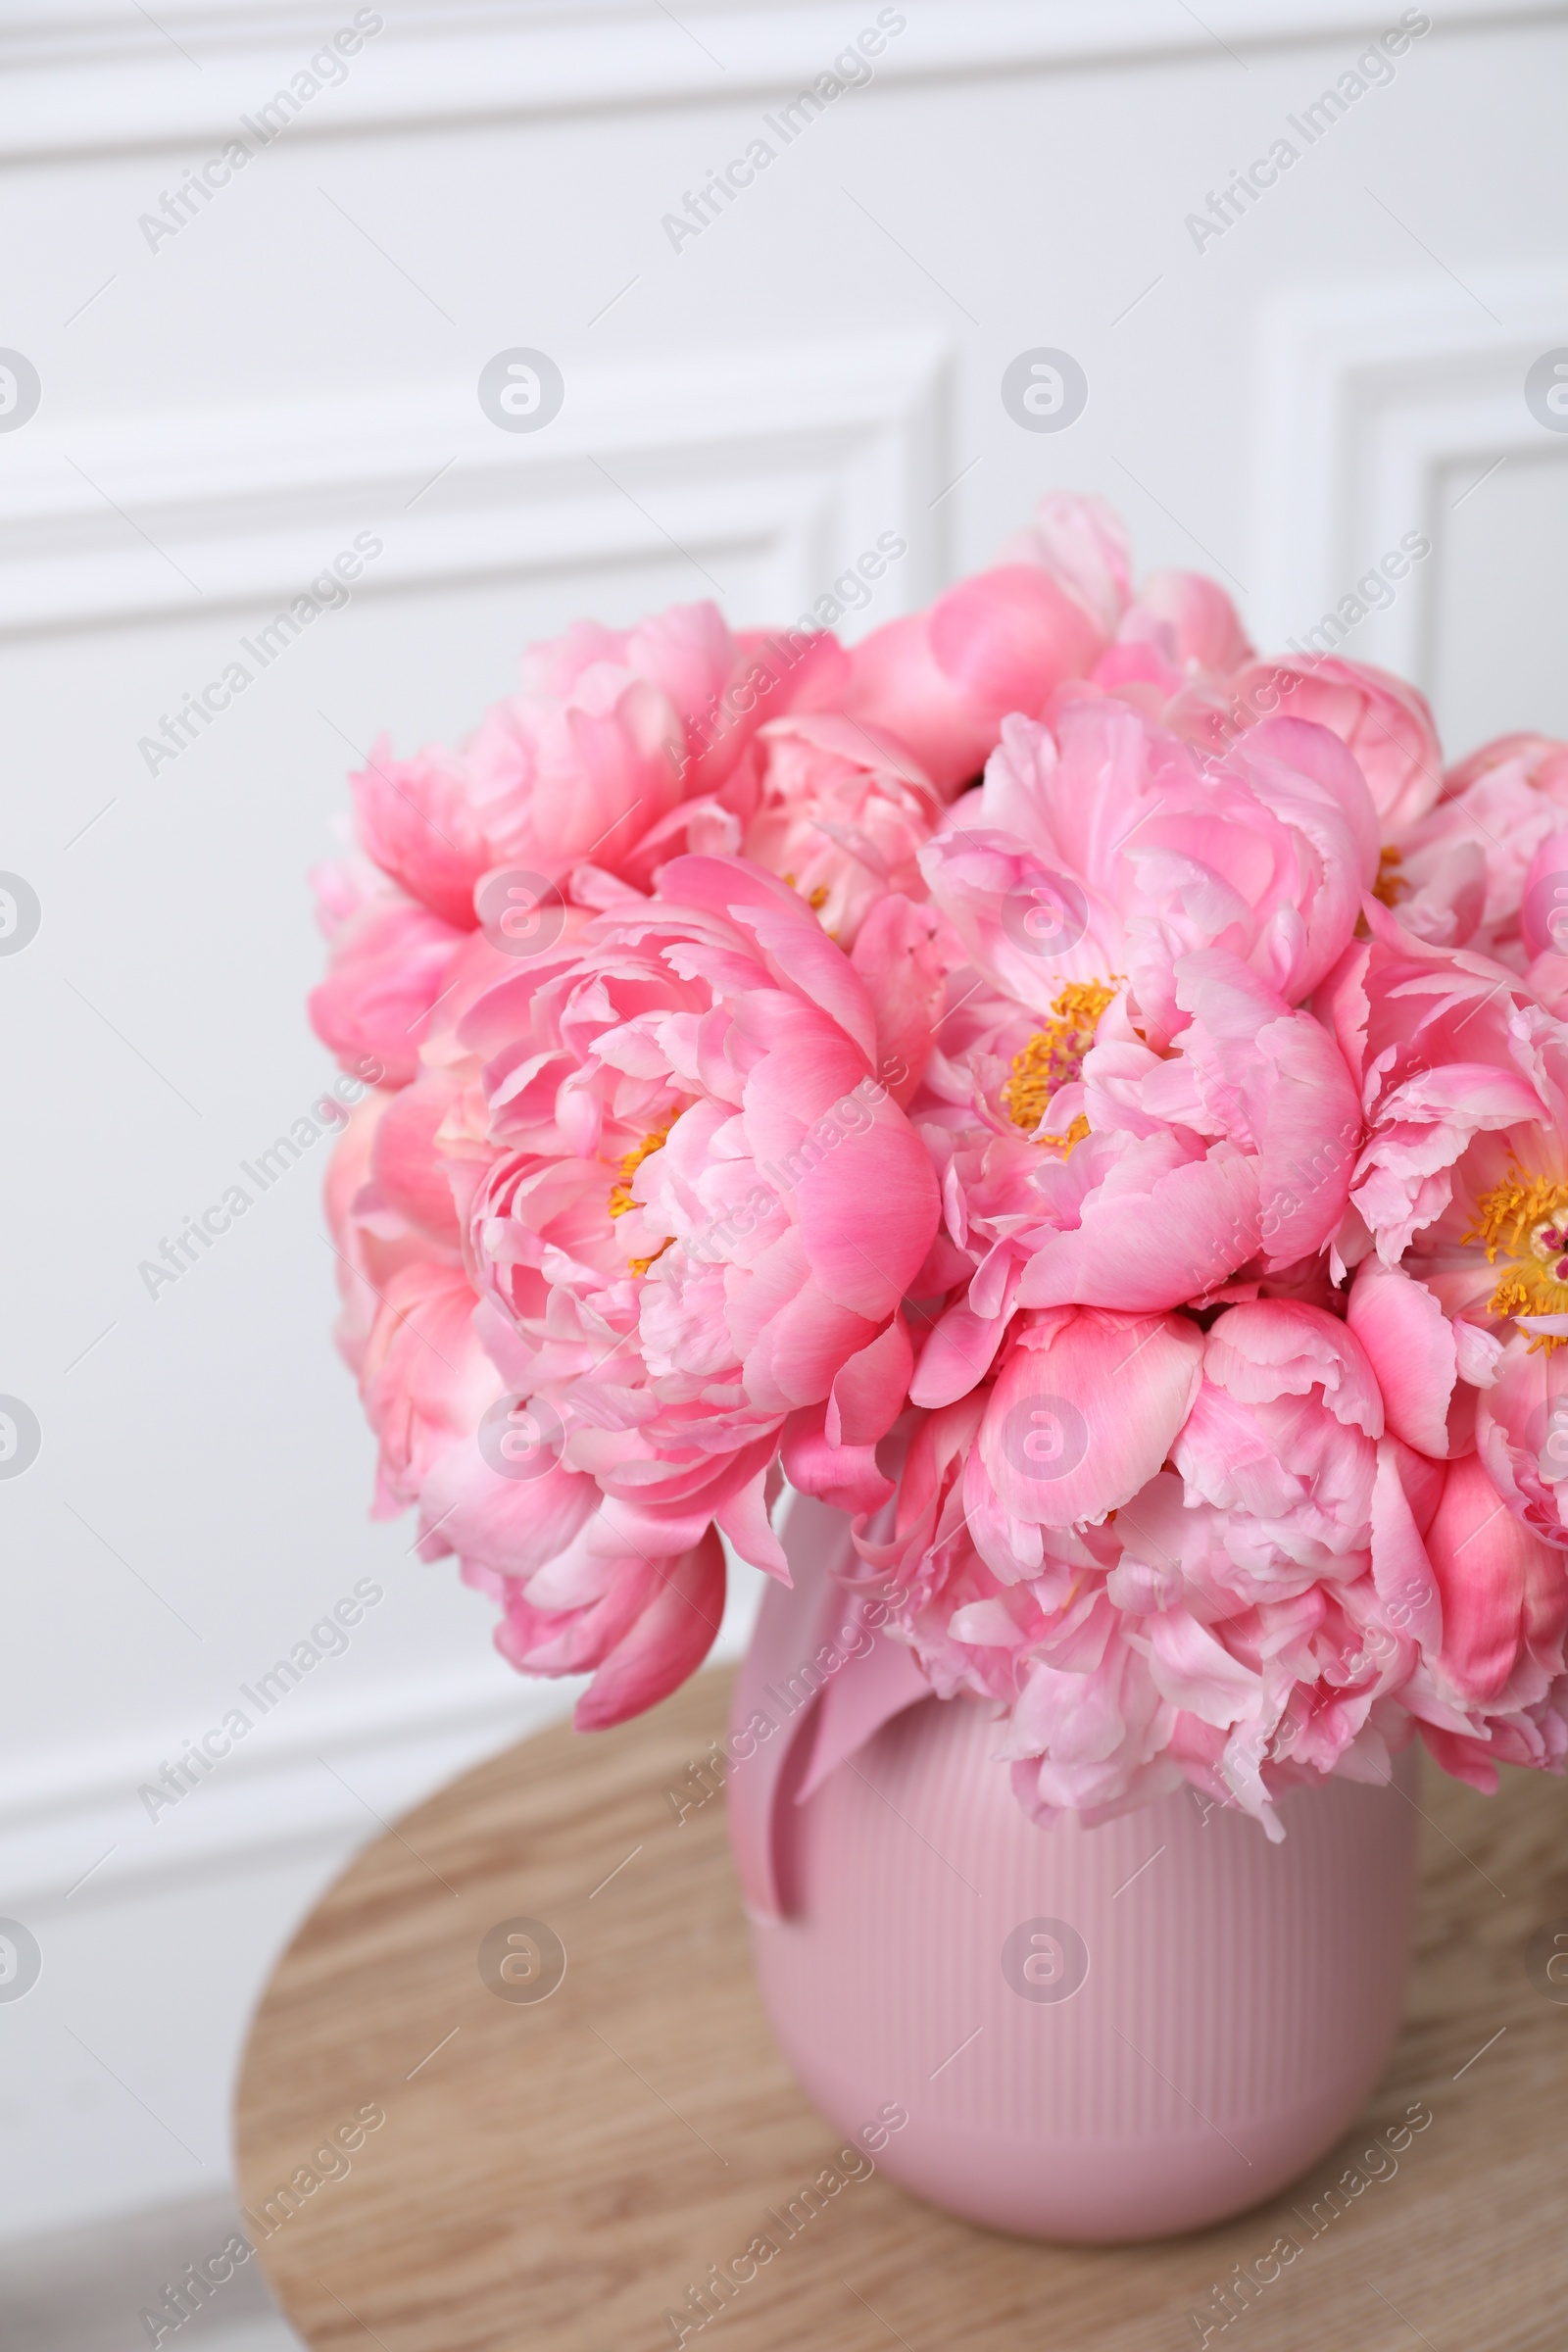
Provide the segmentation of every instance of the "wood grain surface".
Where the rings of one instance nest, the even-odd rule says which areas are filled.
[[[319,1902],[278,1966],[254,2024],[237,2101],[237,2166],[261,2259],[290,2319],[314,2352],[645,2352],[700,2336],[748,2352],[910,2351],[1150,2352],[1207,2343],[1250,2351],[1558,2352],[1568,2339],[1568,2233],[1563,2230],[1568,2011],[1542,1990],[1540,1931],[1568,1922],[1564,1786],[1516,1773],[1488,1800],[1428,1770],[1423,1790],[1423,1909],[1419,1957],[1403,2037],[1357,2129],[1288,2195],[1203,2235],[1110,2251],[1040,2246],[974,2230],[911,2200],[880,2175],[847,2182],[702,2329],[688,2291],[742,2253],[840,2144],[787,2075],[757,1996],[719,1796],[677,1819],[670,1797],[723,1728],[730,1676],[708,1672],[638,1723],[584,1739],[563,1727],[529,1740],[456,1782],[368,1847]],[[500,1998],[479,1975],[483,1938],[518,1919],[545,1923],[565,1947],[565,1979],[541,2001]],[[1417,2101],[1433,2119],[1399,2155],[1357,2161]],[[1213,2293],[1239,2267],[1254,2280],[1228,2326]],[[1285,2267],[1268,2251],[1283,2231],[1300,2248]]]

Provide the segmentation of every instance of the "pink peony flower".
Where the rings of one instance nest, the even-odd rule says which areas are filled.
[[[577,954],[495,987],[468,1013],[463,1034],[483,1058],[493,1153],[465,1183],[476,1282],[508,1323],[508,1367],[575,1420],[567,1457],[595,1470],[632,1515],[655,1513],[667,1493],[688,1518],[699,1490],[761,1492],[757,1446],[801,1456],[804,1475],[846,1476],[857,1489],[875,1478],[866,1453],[902,1406],[909,1345],[899,1304],[933,1237],[938,1198],[928,1158],[877,1074],[885,1059],[871,991],[796,894],[740,859],[677,859],[649,905],[601,917]]]
[[[1114,635],[1132,595],[1130,552],[1125,526],[1107,503],[1095,497],[1049,491],[1039,499],[1031,521],[1003,544],[996,555],[997,567],[1029,566],[1049,574],[1066,589],[1107,638]]]
[[[1227,739],[1222,713],[1228,677],[1250,659],[1251,650],[1225,591],[1195,574],[1172,572],[1152,574],[1133,598],[1126,532],[1102,501],[1054,492],[1041,499],[1033,522],[1003,545],[994,567],[942,597],[929,612],[889,623],[853,651],[846,711],[899,736],[944,792],[975,775],[1000,738],[1002,720],[1011,714],[1053,718],[1069,700],[1118,696],[1175,731],[1219,750]]]
[[[1568,851],[1553,857],[1548,844],[1568,834],[1568,747],[1536,736],[1512,736],[1484,747],[1446,777],[1443,798],[1419,820],[1395,831],[1384,855],[1377,894],[1409,931],[1438,945],[1471,946],[1521,969],[1531,958],[1568,947],[1568,918],[1562,915],[1550,882]]]
[[[464,933],[397,893],[368,894],[353,904],[337,869],[328,875],[324,869],[318,875],[324,914],[350,901],[330,932],[331,956],[328,975],[310,995],[308,1009],[313,1028],[345,1069],[371,1057],[380,1065],[390,1086],[408,1085],[418,1067],[418,1048],[427,1034],[431,1012],[443,992]]]
[[[614,1556],[587,1581],[595,1590],[574,1605],[531,1604],[523,1579],[466,1561],[465,1576],[501,1604],[505,1615],[497,1636],[498,1648],[518,1670],[547,1676],[591,1672],[594,1680],[573,1710],[578,1731],[603,1730],[645,1710],[670,1692],[703,1663],[720,1628],[725,1595],[725,1561],[718,1535],[710,1528],[691,1548],[671,1558]]]
[[[1567,828],[1543,833],[1526,871],[1518,905],[1519,945],[1530,968],[1531,981],[1555,1011],[1561,1011],[1561,973],[1568,958],[1568,832]],[[1500,956],[1509,956],[1506,944],[1497,949]]]
[[[520,1668],[541,1673],[593,1673],[575,1713],[580,1728],[600,1728],[656,1703],[701,1663],[723,1616],[723,1553],[711,1535],[659,1560],[620,1550],[579,1569],[570,1600],[530,1604],[527,1585],[586,1531],[602,1496],[593,1479],[559,1459],[554,1418],[510,1394],[480,1336],[474,1294],[462,1260],[449,1186],[450,1247],[401,1213],[381,1181],[390,1127],[421,1091],[416,1087],[395,1097],[369,1097],[340,1140],[328,1179],[327,1202],[344,1302],[339,1342],[354,1368],[379,1450],[375,1506],[378,1516],[419,1505],[425,1557],[458,1550],[466,1578],[500,1600],[505,1614],[497,1644]]]
[[[1441,1596],[1441,1638],[1434,1631],[1424,1658],[1400,1693],[1443,1768],[1488,1792],[1496,1788],[1498,1762],[1561,1770],[1568,1747],[1568,1686],[1564,1674],[1564,1636],[1568,1626],[1568,1570],[1562,1555],[1537,1541],[1503,1505],[1480,1457],[1472,1454],[1449,1465],[1438,1509],[1426,1533],[1425,1547]]]
[[[1063,982],[1101,982],[1125,974],[1135,1018],[1152,1043],[1164,1044],[1184,1024],[1175,1002],[1174,961],[1186,952],[1218,947],[1246,959],[1290,1004],[1299,1004],[1330,970],[1352,934],[1363,892],[1377,873],[1377,823],[1359,771],[1327,731],[1292,720],[1271,720],[1239,738],[1225,761],[1209,761],[1116,700],[1069,703],[1054,730],[1009,718],[981,786],[961,800],[921,860],[934,896],[957,928],[977,969],[1021,1003],[1046,1013]]]
[[[1231,1593],[1256,1600],[1294,1596],[1322,1577],[1341,1583],[1363,1570],[1370,1540],[1372,1495],[1384,1420],[1383,1400],[1370,1362],[1351,1332],[1333,1315],[1301,1302],[1272,1299],[1238,1305],[1219,1318],[1205,1340],[1203,1383],[1171,1452],[1189,1495],[1214,1507],[1230,1566],[1217,1599]]]
[[[362,856],[329,859],[311,872],[318,923],[329,944],[328,976],[311,993],[307,1007],[314,1030],[346,1069],[354,1070],[368,1056],[384,1073],[379,1083],[396,1088],[413,1079],[433,1009],[445,993],[457,952],[467,935],[411,900]]]
[[[374,1508],[377,1516],[393,1515],[418,1499],[427,1476],[446,1450],[471,1443],[471,1433],[502,1385],[471,1332],[473,1300],[454,1233],[449,1241],[418,1226],[391,1203],[376,1179],[379,1151],[388,1119],[410,1096],[371,1094],[357,1106],[336,1146],[327,1178],[325,1202],[342,1304],[337,1341],[355,1375],[379,1448]]]
[[[1289,713],[1289,703],[1275,694],[1261,694],[1254,706],[1243,706],[1230,691],[1230,677],[1252,660],[1252,650],[1229,597],[1215,584],[1196,574],[1174,571],[1151,574],[1119,616],[1114,639],[1082,678],[1065,679],[1045,714],[1053,726],[1070,702],[1111,697],[1141,710],[1150,720],[1211,756],[1222,757],[1238,735],[1264,718]]]
[[[1444,799],[1462,799],[1486,779],[1522,784],[1557,808],[1568,810],[1568,744],[1530,732],[1516,732],[1489,741],[1450,769],[1444,786]]]
[[[424,1555],[450,1554],[500,1608],[499,1646],[523,1671],[591,1676],[578,1724],[612,1724],[663,1696],[707,1655],[724,1610],[724,1548],[787,1577],[770,1514],[782,1480],[855,1518],[856,1566],[931,1689],[989,1701],[1018,1799],[1035,1819],[1101,1819],[1186,1784],[1279,1832],[1277,1798],[1330,1773],[1378,1781],[1417,1732],[1446,1768],[1485,1788],[1501,1760],[1561,1770],[1568,1738],[1568,746],[1505,736],[1444,775],[1429,710],[1413,688],[1343,658],[1257,659],[1223,589],[1184,572],[1134,581],[1122,526],[1098,501],[1053,494],[988,570],[847,652],[828,636],[732,634],[710,606],[676,610],[625,631],[584,622],[524,655],[520,689],[459,747],[397,762],[379,746],[356,786],[364,858],[317,877],[332,963],[311,1005],[318,1032],[351,1066],[384,1073],[336,1145],[326,1195],[343,1305],[338,1334],[377,1440],[376,1511],[416,1508]],[[838,1708],[829,1757],[863,1718],[864,1690]],[[912,1685],[881,1652],[874,1702]]]
[[[1352,1217],[1340,1244],[1344,1254],[1362,1261],[1349,1299],[1350,1321],[1379,1374],[1392,1429],[1433,1456],[1462,1456],[1478,1446],[1498,1494],[1524,1525],[1552,1544],[1568,1544],[1568,1513],[1559,1504],[1559,1482],[1568,1465],[1568,1406],[1556,1402],[1567,1382],[1556,1361],[1568,1335],[1568,1028],[1542,1007],[1519,977],[1466,951],[1445,951],[1417,942],[1378,909],[1375,939],[1350,954],[1331,992],[1347,1056],[1364,1076],[1369,1128],[1351,1188]]]
[[[1245,666],[1229,679],[1229,693],[1240,710],[1280,708],[1295,718],[1321,725],[1339,738],[1353,755],[1371,793],[1385,840],[1396,843],[1435,806],[1444,788],[1441,749],[1429,707],[1416,689],[1375,666],[1334,657],[1271,657]]]
[[[1518,968],[1546,953],[1560,956],[1568,946],[1568,925],[1550,880],[1563,867],[1564,856],[1549,847],[1568,833],[1568,746],[1540,736],[1514,735],[1488,744],[1449,773],[1442,801],[1402,850],[1401,882],[1392,901],[1407,927],[1420,929],[1422,859],[1451,858],[1461,843],[1482,871],[1481,904],[1469,940],[1486,952]],[[1456,929],[1455,944],[1464,944],[1467,934]]]
[[[848,717],[886,732],[904,744],[937,788],[945,793],[977,774],[999,738],[1003,718],[1012,712],[1041,715],[1063,680],[1086,672],[1113,630],[1125,562],[1118,526],[1091,502],[1060,502],[1013,558],[947,592],[927,612],[887,622],[854,648],[843,709]]]
[[[1012,1581],[1040,1564],[1045,1531],[1101,1521],[1130,1500],[1158,1470],[1195,1401],[1200,1378],[1202,1340],[1196,1324],[1180,1316],[1141,1317],[1074,1308],[1019,1317],[1009,1336],[1007,1359],[994,1384],[966,1474],[966,1513],[977,1546],[1003,1581]]]
[[[366,1406],[380,1439],[382,1505],[417,1504],[425,1555],[457,1550],[466,1575],[502,1601],[506,1654],[532,1672],[596,1672],[577,1720],[601,1724],[653,1702],[701,1660],[722,1613],[722,1561],[713,1527],[774,1573],[784,1564],[766,1516],[769,1469],[780,1448],[797,1484],[857,1506],[889,1493],[872,1451],[905,1404],[911,1349],[901,1300],[935,1233],[938,1189],[927,1156],[889,1089],[917,1073],[890,1060],[887,1038],[924,1058],[920,991],[940,990],[940,968],[918,980],[931,918],[891,898],[863,919],[855,960],[843,955],[797,893],[740,858],[677,858],[650,901],[628,898],[553,955],[509,962],[480,942],[463,1011],[428,1045],[418,1080],[355,1129],[332,1199]]]
[[[555,643],[531,647],[522,659],[523,691],[494,708],[459,749],[436,746],[400,761],[380,743],[354,783],[362,842],[368,856],[409,896],[457,928],[475,926],[475,890],[496,868],[532,877],[537,893],[588,863],[612,877],[644,870],[656,845],[666,858],[692,845],[733,850],[756,794],[748,744],[763,717],[813,697],[846,663],[830,638],[750,644],[732,636],[713,607],[705,604],[671,611],[625,632],[580,622]]]
[[[938,825],[943,809],[934,789],[902,747],[868,727],[835,715],[809,712],[770,721],[758,733],[759,782],[757,806],[741,844],[747,858],[790,884],[819,915],[823,928],[845,948],[853,947],[865,915],[890,893],[920,899],[926,894],[916,855]]]
[[[1377,843],[1364,784],[1344,750],[1320,728],[1277,720],[1244,738],[1226,763],[1210,764],[1117,701],[1087,701],[1063,709],[1059,733],[1011,719],[981,789],[957,806],[921,859],[937,906],[954,924],[981,980],[960,972],[913,1113],[944,1175],[947,1301],[923,1347],[911,1396],[927,1408],[953,1400],[987,1373],[1014,1309],[1077,1303],[1153,1312],[1225,1296],[1314,1260],[1340,1225],[1361,1124],[1354,1083],[1331,1033],[1299,1004],[1345,951]]]
[[[1413,1508],[1430,1523],[1443,1475],[1382,1437],[1382,1404],[1367,1357],[1337,1317],[1296,1302],[1269,1300],[1230,1308],[1204,1336],[1191,1320],[1078,1312],[1029,1319],[992,1389],[918,1419],[901,1476],[895,1529],[879,1542],[862,1523],[857,1548],[882,1585],[907,1594],[896,1621],[938,1691],[985,1694],[1009,1710],[1004,1744],[1021,1802],[1042,1821],[1071,1809],[1098,1820],[1189,1780],[1223,1802],[1244,1804],[1278,1834],[1271,1807],[1284,1788],[1332,1769],[1384,1778],[1390,1746],[1410,1737],[1397,1695],[1417,1662],[1416,1622],[1438,1605]]]

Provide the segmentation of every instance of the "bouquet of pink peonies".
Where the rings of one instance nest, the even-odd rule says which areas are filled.
[[[1273,1799],[1329,1773],[1379,1782],[1417,1732],[1447,1770],[1486,1788],[1500,1761],[1562,1769],[1568,1724],[1568,745],[1505,736],[1446,773],[1425,701],[1394,677],[1338,656],[1257,659],[1223,590],[1183,572],[1131,584],[1124,534],[1099,502],[1054,495],[994,566],[847,651],[826,633],[735,634],[704,604],[615,633],[587,622],[524,656],[521,684],[459,749],[373,755],[354,783],[362,856],[318,877],[332,964],[311,1006],[318,1033],[350,1064],[372,1054],[388,1075],[342,1135],[327,1185],[347,1354],[379,1444],[378,1511],[417,1507],[423,1555],[452,1554],[501,1607],[500,1647],[529,1673],[593,1675],[575,1720],[609,1726],[663,1697],[704,1659],[722,1615],[726,1549],[788,1582],[771,1509],[784,1484],[855,1516],[853,1575],[937,1694],[989,1700],[1017,1798],[1035,1818],[1103,1818],[1188,1783],[1277,1827]]]

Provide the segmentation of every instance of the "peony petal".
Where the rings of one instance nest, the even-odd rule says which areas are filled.
[[[1389,1430],[1409,1446],[1433,1457],[1446,1458],[1449,1448],[1448,1414],[1458,1372],[1453,1328],[1427,1286],[1373,1256],[1363,1260],[1352,1285],[1348,1309],[1348,1324],[1369,1358],[1381,1389]]]
[[[844,1363],[833,1383],[824,1423],[827,1441],[834,1446],[872,1446],[887,1433],[905,1405],[913,1365],[913,1352],[907,1326],[902,1314],[897,1314],[875,1341]]]
[[[1384,1406],[1372,1365],[1358,1340],[1335,1315],[1298,1300],[1271,1298],[1230,1307],[1210,1329],[1205,1349],[1205,1377],[1245,1403],[1267,1401],[1286,1396],[1306,1396],[1321,1388],[1324,1407],[1344,1425],[1356,1427],[1375,1440],[1383,1434]]]
[[[982,1424],[978,1451],[1003,1505],[1020,1520],[1052,1528],[1097,1521],[1126,1502],[1158,1471],[1199,1391],[1204,1340],[1195,1323],[1175,1316],[1148,1317],[1077,1309],[1041,1320],[1016,1349],[997,1383]]]
[[[1442,1597],[1443,1633],[1442,1670],[1462,1697],[1483,1705],[1499,1697],[1514,1668],[1523,1635],[1527,1584],[1564,1583],[1566,1571],[1507,1508],[1479,1455],[1473,1454],[1450,1464],[1442,1499],[1425,1544]]]
[[[1153,1679],[1163,1697],[1210,1724],[1224,1728],[1248,1718],[1258,1705],[1261,1689],[1259,1674],[1232,1656],[1208,1630],[1198,1623],[1186,1609],[1174,1609],[1146,1619]]]
[[[932,1411],[967,1396],[988,1373],[1006,1331],[1006,1316],[981,1317],[962,1299],[946,1309],[924,1343],[910,1384],[910,1401]]]
[[[1254,1253],[1258,1245],[1258,1183],[1254,1162],[1236,1153],[1172,1165],[1166,1137],[1155,1137],[1126,1152],[1112,1176],[1085,1200],[1078,1228],[1042,1235],[1019,1282],[1018,1304],[1041,1307],[1071,1302],[1157,1312],[1204,1296]]]
[[[714,1510],[714,1522],[742,1558],[788,1586],[791,1579],[786,1553],[769,1520],[766,1496],[769,1470],[764,1467]]]
[[[394,758],[384,737],[373,745],[368,768],[350,777],[356,801],[361,838],[369,857],[412,897],[454,927],[470,930],[476,923],[472,890],[482,874],[495,862],[491,845],[471,806],[458,756],[435,747],[404,761]]]
[[[1418,1643],[1431,1656],[1443,1647],[1443,1615],[1441,1591],[1407,1492],[1400,1446],[1387,1438],[1380,1446],[1371,1515],[1371,1552],[1374,1581],[1386,1620],[1396,1637]]]
[[[782,1433],[781,1458],[786,1477],[802,1493],[857,1515],[876,1510],[895,1493],[893,1482],[878,1469],[873,1446],[834,1447],[825,1435],[825,1406],[808,1406],[789,1416]]]
[[[717,1635],[725,1604],[725,1562],[720,1539],[710,1531],[696,1547],[656,1568],[658,1582],[654,1595],[632,1626],[604,1660],[574,1710],[573,1723],[579,1731],[607,1729],[656,1704],[681,1684],[703,1661]]]
[[[929,1057],[934,1027],[942,1012],[948,974],[963,952],[936,909],[915,905],[906,896],[895,894],[881,900],[866,918],[856,941],[852,960],[866,989],[875,1013],[878,1053],[876,1072],[901,1106],[907,1105]]]

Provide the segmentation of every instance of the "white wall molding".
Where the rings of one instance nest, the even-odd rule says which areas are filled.
[[[588,1678],[514,1678],[483,1652],[456,1672],[384,1684],[337,1697],[303,1685],[286,1692],[252,1729],[172,1805],[150,1811],[137,1792],[178,1758],[183,1735],[200,1736],[237,1697],[216,1706],[202,1723],[148,1736],[37,1758],[28,1770],[7,1772],[0,1807],[0,1912],[40,1922],[69,1900],[74,1910],[126,1896],[158,1898],[172,1883],[251,1870],[276,1856],[306,1860],[328,1849],[345,1854],[381,1833],[381,1826],[484,1758],[567,1717]],[[731,1593],[710,1665],[742,1656],[761,1593],[760,1575],[730,1560]]]
[[[578,6],[464,5],[442,10],[420,0],[379,0],[386,27],[353,63],[345,80],[311,102],[284,133],[290,140],[375,127],[736,99],[808,82],[877,13],[872,1],[798,0],[798,5],[687,5],[678,24],[666,11],[611,0],[581,0]],[[218,142],[304,66],[323,37],[353,20],[352,0],[260,6],[253,0],[161,7],[157,24],[104,15],[99,0],[64,0],[57,8],[13,20],[0,36],[0,154],[13,161]],[[1214,55],[1215,47],[1268,48],[1370,37],[1368,8],[1347,0],[1210,0],[1202,19],[1164,0],[924,0],[875,67],[879,82]],[[1565,18],[1564,0],[1457,0],[1440,16],[1439,33]]]
[[[889,574],[876,618],[924,602],[943,580],[942,510],[932,504],[946,482],[948,358],[943,344],[923,335],[686,357],[570,372],[563,412],[537,435],[503,432],[480,412],[474,383],[455,380],[299,404],[34,424],[9,448],[0,489],[0,635],[220,611],[296,595],[366,526],[385,540],[356,592],[686,556],[694,602],[723,585],[725,551],[743,549],[768,594],[765,612],[730,613],[741,622],[791,619],[884,530],[901,531],[910,552]]]
[[[212,1772],[155,1819],[137,1793],[142,1784],[157,1785],[161,1765],[177,1760],[183,1728],[134,1741],[119,1740],[81,1755],[43,1757],[27,1775],[8,1774],[0,1825],[0,1888],[6,1910],[27,1918],[70,1899],[74,1909],[213,1870],[243,1871],[279,1852],[306,1857],[327,1846],[347,1850],[380,1834],[376,1815],[389,1819],[467,1765],[567,1714],[583,1683],[528,1684],[498,1691],[494,1661],[481,1656],[471,1669],[432,1681],[385,1687],[336,1702],[289,1690]],[[79,1893],[70,1889],[89,1870]]]
[[[1544,431],[1526,408],[1522,384],[1527,368],[1544,350],[1568,343],[1568,262],[1468,271],[1464,288],[1426,272],[1419,278],[1330,285],[1298,291],[1270,307],[1259,346],[1253,622],[1264,646],[1298,636],[1354,587],[1355,579],[1410,530],[1424,531],[1434,544],[1434,557],[1413,569],[1389,608],[1360,623],[1345,652],[1394,669],[1429,690],[1433,622],[1439,593],[1446,488],[1455,468],[1473,468],[1477,480],[1495,463],[1519,453],[1568,464],[1568,438]]]

